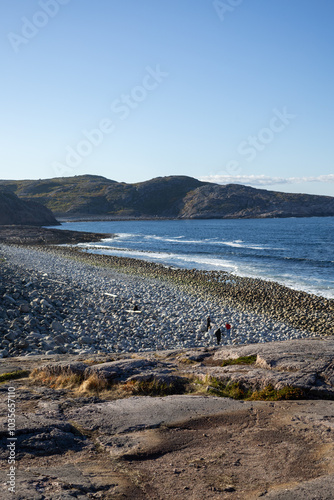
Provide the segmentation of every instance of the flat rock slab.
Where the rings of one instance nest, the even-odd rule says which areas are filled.
[[[296,424],[311,426],[315,429],[320,429],[329,434],[334,431],[334,401],[319,400],[315,401],[306,401],[295,403],[297,408],[294,415],[290,420]]]
[[[232,360],[242,357],[257,355],[256,364],[246,365],[240,364],[218,368],[209,369],[211,375],[223,380],[229,380],[242,383],[246,386],[256,389],[262,389],[271,383],[276,390],[288,386],[292,386],[300,388],[317,397],[334,397],[334,339],[330,337],[317,339],[303,339],[268,343],[252,344],[238,347],[230,346],[219,349],[212,358],[212,363],[217,366],[225,360]]]
[[[44,364],[36,368],[37,372],[41,370],[46,372],[50,375],[58,376],[60,375],[64,375],[68,376],[73,375],[83,375],[87,368],[87,364],[80,362],[68,362],[61,361],[54,363],[50,363]]]
[[[303,482],[294,487],[284,488],[280,491],[272,491],[262,497],[266,500],[333,500],[334,490],[334,474],[325,476],[312,480]]]
[[[252,500],[260,496],[281,500],[291,499],[326,500],[334,497],[333,478],[330,474],[330,462],[333,455],[334,401],[244,402],[215,397],[175,395],[164,397],[133,397],[128,399],[84,404],[80,401],[70,400],[68,409],[51,401],[38,401],[35,413],[21,412],[24,417],[18,425],[17,459],[17,498],[37,500],[65,500],[75,498],[112,498],[173,498],[194,499],[229,498],[233,487],[235,499]],[[6,441],[1,444],[4,452],[0,476],[0,497],[6,499]],[[75,427],[88,437],[73,432]],[[138,480],[133,478],[140,478],[141,488],[136,490]],[[160,492],[160,477],[164,481]],[[16,381],[18,394],[20,381]],[[250,479],[252,487],[249,492]]]
[[[73,410],[66,414],[68,419],[75,422],[86,430],[93,431],[97,430],[101,433],[106,434],[114,434],[131,432],[166,425],[185,420],[218,413],[237,410],[237,409],[251,407],[253,403],[247,402],[242,402],[225,398],[208,397],[202,396],[175,395],[163,397],[131,397],[127,399],[113,401],[91,405],[87,405],[78,411]]]
[[[141,375],[156,369],[156,374],[160,371],[165,371],[169,365],[164,363],[158,363],[152,360],[140,359],[141,360],[126,359],[124,360],[120,360],[89,365],[82,362],[69,361],[48,363],[37,368],[37,371],[45,371],[48,375],[57,376],[62,375],[64,376],[79,375],[86,379],[95,374],[99,379],[103,379],[109,382],[112,381],[125,381],[130,377],[134,377],[137,375]]]
[[[307,364],[310,360],[314,362],[323,359],[328,359],[333,358],[334,352],[334,337],[323,337],[325,338],[304,339],[281,341],[263,343],[249,344],[241,346],[229,346],[223,347],[217,350],[213,357],[217,361],[219,360],[234,359],[244,356],[257,355],[261,357],[266,368],[285,366],[285,361],[293,362],[294,359],[297,363]]]
[[[157,362],[146,360],[128,360],[122,360],[106,363],[94,365],[86,368],[85,373],[86,378],[91,375],[96,374],[99,378],[103,378],[109,381],[109,380],[116,379],[120,381],[122,380],[124,381],[131,375],[139,374],[147,370],[151,370],[157,366]]]
[[[105,498],[100,496],[94,497],[99,492],[112,491],[115,482],[118,478],[110,474],[111,478],[107,476],[105,481],[106,472],[100,464],[98,470],[93,461],[90,464],[90,471],[85,463],[74,464],[66,463],[55,466],[44,465],[39,467],[31,466],[28,471],[20,469],[16,475],[16,494],[9,494],[5,486],[7,471],[0,471],[0,493],[2,499],[29,500],[73,500],[73,498],[81,500],[86,500],[89,498]]]

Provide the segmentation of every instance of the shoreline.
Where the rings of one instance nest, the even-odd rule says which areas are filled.
[[[114,235],[107,233],[106,234],[100,233],[82,232],[76,231],[25,225],[0,225],[0,244],[27,245],[51,245],[72,244],[88,242],[97,242],[104,238],[112,238]]]
[[[332,313],[334,316],[334,300],[292,289],[278,283],[278,282],[234,275],[223,271],[211,271],[177,268],[138,259],[89,253],[78,248],[68,247],[53,247],[56,251],[65,256],[79,260],[91,265],[117,269],[126,274],[151,278],[173,283],[201,296],[205,299],[227,302],[234,308],[245,308],[253,313],[269,315],[276,320],[287,322],[297,328],[304,329],[320,335],[334,335],[334,327],[332,323]],[[49,247],[39,247],[44,251],[48,251]],[[327,321],[323,320],[327,317]]]
[[[334,300],[332,270],[330,248],[326,243],[319,247],[319,256],[323,250],[323,257],[317,257],[318,253],[314,254],[313,243],[303,249],[303,237],[298,237],[295,244],[288,239],[282,234],[283,240],[271,238],[261,232],[263,237],[252,238],[247,228],[245,237],[239,223],[234,227],[236,231],[228,227],[225,236],[215,238],[216,232],[210,229],[210,237],[205,240],[196,237],[196,231],[187,225],[174,225],[183,221],[170,221],[166,228],[153,221],[153,227],[139,221],[137,225],[133,222],[75,223],[69,226],[72,230],[105,231],[116,233],[113,240],[103,239],[99,242],[81,244],[91,252],[146,260],[173,267],[192,269],[224,271],[239,276],[276,282],[289,288]],[[271,231],[276,226],[270,225]],[[279,233],[285,226],[280,226]],[[198,228],[203,231],[204,225]]]
[[[4,273],[0,280],[0,329],[4,337],[0,346],[0,356],[15,356],[27,353],[27,343],[33,346],[27,354],[82,352],[92,353],[127,352],[205,347],[216,346],[216,338],[207,332],[205,326],[207,317],[211,316],[212,328],[222,328],[222,345],[232,345],[333,335],[334,300],[292,289],[273,281],[237,276],[226,272],[176,268],[138,259],[90,253],[70,245],[94,237],[97,242],[107,235],[40,228],[26,228],[29,238],[22,237],[20,228],[11,227],[9,245],[3,242],[7,227],[0,237],[0,263]],[[226,321],[232,325],[230,333],[225,330]],[[133,313],[133,308],[138,306],[142,313]],[[16,239],[21,236],[19,244]]]
[[[0,349],[0,356],[48,354],[100,354],[148,351],[216,346],[216,337],[205,330],[206,319],[210,315],[213,329],[223,328],[222,345],[232,345],[326,336],[333,334],[334,301],[292,290],[273,282],[231,276],[226,273],[169,268],[140,260],[88,254],[72,247],[0,245],[0,256],[4,282],[0,286],[0,329],[4,335]],[[229,333],[224,327],[227,321],[233,326]],[[4,314],[9,308],[9,315]]]
[[[334,217],[334,215],[305,215],[275,216],[265,216],[243,217],[216,217],[212,216],[198,217],[188,217],[190,218],[183,217],[161,216],[136,216],[98,215],[76,215],[67,217],[64,215],[55,213],[55,216],[58,222],[63,223],[69,222],[70,223],[75,222],[118,221],[160,221],[173,220],[177,221],[186,220],[210,220],[214,219],[225,220],[247,220],[286,219],[294,219],[313,218]]]
[[[325,299],[330,301],[334,300],[334,296],[327,296],[319,291],[317,292],[302,286],[302,285],[289,286],[283,278],[281,281],[270,277],[259,277],[251,273],[244,273],[246,274],[232,272],[221,269],[199,268],[180,266],[176,264],[168,264],[167,262],[161,263],[159,261],[151,260],[147,258],[129,257],[122,255],[122,252],[128,252],[126,248],[111,247],[114,254],[109,251],[109,248],[102,245],[103,241],[101,241],[101,246],[95,246],[89,247],[83,246],[77,247],[80,251],[97,255],[116,257],[122,259],[138,260],[162,266],[171,269],[191,270],[195,269],[201,272],[210,272],[230,275],[231,280],[242,278],[255,280],[259,280],[263,282],[271,282],[284,287],[290,290]],[[156,252],[153,250],[144,250],[143,253],[148,254]],[[105,249],[109,253],[103,253]],[[115,254],[119,252],[119,256]],[[139,249],[137,253],[141,252]]]

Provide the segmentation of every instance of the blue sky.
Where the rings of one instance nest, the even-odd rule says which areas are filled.
[[[90,173],[125,182],[137,182],[164,175],[187,175],[220,183],[235,182],[281,191],[334,195],[333,143],[334,121],[334,66],[333,62],[334,34],[333,28],[334,4],[332,0],[93,0],[3,0],[0,5],[2,84],[0,146],[2,179],[32,179],[79,175]]]

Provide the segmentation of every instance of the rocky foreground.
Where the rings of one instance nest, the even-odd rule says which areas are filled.
[[[110,499],[253,499],[261,497],[278,500],[331,500],[334,495],[334,363],[334,340],[329,338],[221,347],[203,348],[108,356],[77,356],[63,355],[9,358],[3,359],[1,365],[2,379],[14,378],[0,385],[0,425],[1,463],[0,470],[2,498],[11,498],[7,489],[8,457],[7,400],[8,386],[15,390],[16,414],[15,450],[16,464],[16,498],[34,500],[58,500],[103,498]],[[233,394],[236,399],[226,398],[224,394]]]
[[[128,259],[110,258],[82,253],[69,247],[45,246],[17,246],[0,244],[0,409],[1,497],[38,500],[104,498],[109,499],[252,499],[260,497],[279,500],[328,500],[334,498],[334,378],[333,301],[291,290],[277,284],[211,272],[184,271]],[[15,394],[15,496],[8,490],[9,454],[8,393]],[[222,331],[222,344],[218,346],[214,333],[219,326]],[[224,327],[227,321],[233,326],[228,332]],[[207,332],[207,317],[213,327]]]

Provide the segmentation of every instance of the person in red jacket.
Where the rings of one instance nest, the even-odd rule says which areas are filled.
[[[231,329],[231,325],[228,323],[227,322],[225,326],[227,331],[229,331]]]

